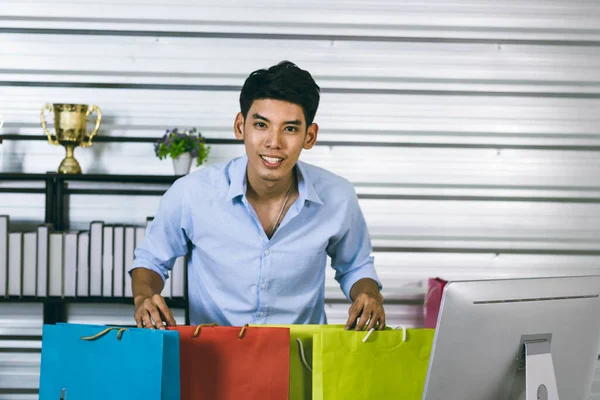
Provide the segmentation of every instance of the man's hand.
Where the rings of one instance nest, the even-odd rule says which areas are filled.
[[[383,330],[385,326],[385,312],[383,306],[383,297],[379,291],[377,283],[371,279],[365,278],[355,283],[351,290],[351,296],[353,303],[349,310],[349,316],[345,328],[347,330],[354,328],[356,330],[361,332],[367,324],[367,330],[374,328],[379,330]]]
[[[176,322],[164,299],[160,294],[164,288],[163,278],[155,271],[143,268],[136,268],[132,270],[132,289],[135,307],[134,318],[138,327],[165,329],[164,328],[163,320],[170,326],[175,326]]]
[[[137,324],[137,327],[142,328],[142,327],[154,329],[154,328],[165,329],[163,322],[164,320],[168,326],[175,326],[176,324],[172,313],[162,296],[158,294],[155,294],[150,297],[144,296],[137,296],[134,301],[135,305],[135,310],[134,317]]]

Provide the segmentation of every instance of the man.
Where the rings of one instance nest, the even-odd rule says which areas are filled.
[[[216,323],[220,325],[267,324],[321,324],[327,322],[324,307],[324,288],[326,259],[329,254],[342,290],[352,303],[345,329],[384,329],[385,323],[381,285],[374,268],[369,234],[352,183],[321,168],[298,161],[301,151],[313,147],[317,139],[318,125],[313,122],[319,104],[320,90],[309,73],[286,61],[268,69],[255,71],[247,78],[240,95],[240,111],[234,119],[235,137],[245,143],[246,156],[205,168],[177,180],[165,194],[144,241],[137,249],[131,271],[137,327],[164,329],[163,320],[169,325],[177,324],[160,293],[176,258],[188,254],[188,292],[191,324]]]

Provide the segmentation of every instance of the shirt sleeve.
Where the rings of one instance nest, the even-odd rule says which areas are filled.
[[[378,285],[380,290],[383,288],[374,266],[374,257],[371,255],[372,249],[371,241],[366,222],[358,201],[356,193],[352,187],[351,192],[348,196],[347,209],[346,208],[345,219],[340,234],[331,238],[326,251],[331,258],[331,265],[336,272],[335,277],[348,300],[352,301],[350,295],[352,286],[359,280],[365,278],[369,278],[375,281]]]
[[[188,241],[192,234],[185,195],[185,184],[183,178],[176,181],[163,196],[153,220],[149,227],[141,244],[137,245],[134,254],[134,261],[128,271],[129,275],[134,268],[145,268],[157,272],[165,281],[168,277],[168,273],[173,267],[175,261],[178,257],[186,255],[188,250]]]

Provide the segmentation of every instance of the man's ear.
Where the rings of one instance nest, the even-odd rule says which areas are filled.
[[[315,145],[317,138],[319,128],[317,123],[312,123],[307,129],[307,131],[304,140],[303,148],[307,150],[312,148]]]
[[[244,138],[244,118],[241,112],[239,112],[236,116],[234,122],[234,132],[236,139],[241,140],[245,139]]]

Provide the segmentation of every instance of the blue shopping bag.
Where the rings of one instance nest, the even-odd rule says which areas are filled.
[[[62,397],[66,400],[100,400],[113,399],[180,400],[179,361],[179,333],[174,331],[111,327],[96,325],[84,325],[68,324],[47,325],[43,326],[39,400],[58,400]]]

